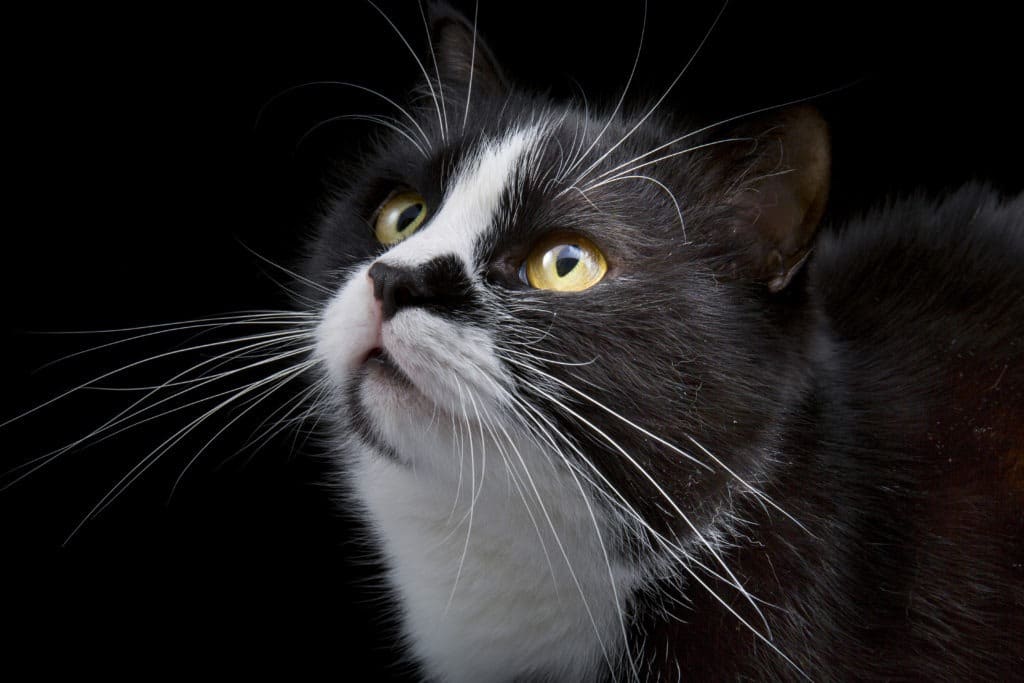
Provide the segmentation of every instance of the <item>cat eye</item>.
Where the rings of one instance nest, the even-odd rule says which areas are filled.
[[[427,215],[427,207],[424,198],[416,192],[406,191],[392,195],[378,210],[374,224],[375,236],[381,244],[388,246],[398,243],[413,234],[423,223]]]
[[[537,289],[570,292],[582,291],[590,288],[602,280],[607,271],[607,263],[603,254],[594,243],[581,235],[561,233],[549,236],[535,245],[520,269],[520,279],[525,283]]]

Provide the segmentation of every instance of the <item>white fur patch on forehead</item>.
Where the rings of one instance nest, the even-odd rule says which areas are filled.
[[[477,151],[466,158],[445,194],[443,202],[425,227],[387,252],[380,260],[390,265],[415,267],[440,256],[456,255],[468,269],[472,267],[474,246],[492,224],[500,207],[501,200],[518,166],[524,158],[543,138],[543,131],[539,126],[528,129],[515,131],[499,139],[483,143]]]

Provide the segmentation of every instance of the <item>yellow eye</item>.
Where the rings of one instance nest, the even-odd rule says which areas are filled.
[[[591,241],[581,235],[563,234],[556,234],[544,239],[534,247],[522,267],[520,277],[528,284],[537,289],[571,292],[587,290],[602,280],[607,271],[607,264],[603,254]]]
[[[377,214],[374,228],[376,237],[381,244],[389,246],[398,243],[412,234],[421,226],[427,215],[427,209],[425,201],[422,196],[414,192],[401,192],[388,199],[380,209]]]

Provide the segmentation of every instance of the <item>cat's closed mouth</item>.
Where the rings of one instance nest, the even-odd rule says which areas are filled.
[[[412,388],[413,384],[409,378],[399,367],[383,347],[376,347],[369,351],[363,364],[367,369],[367,373],[375,373],[376,376],[398,382],[402,385],[407,387]]]

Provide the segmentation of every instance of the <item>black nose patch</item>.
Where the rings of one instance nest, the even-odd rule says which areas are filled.
[[[373,282],[374,297],[381,302],[383,318],[388,321],[404,308],[421,307],[441,316],[455,316],[472,312],[477,301],[471,284],[457,256],[443,256],[414,267],[387,264],[381,261],[374,263],[369,270],[369,275]]]

